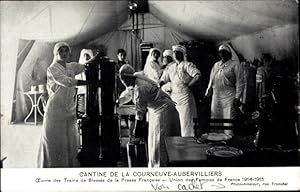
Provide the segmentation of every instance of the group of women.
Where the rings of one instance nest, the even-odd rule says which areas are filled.
[[[148,111],[149,122],[148,147],[149,160],[148,167],[158,167],[167,165],[167,161],[166,148],[164,138],[168,136],[182,136],[186,137],[190,136],[194,136],[193,119],[196,115],[195,101],[189,87],[199,79],[200,75],[200,71],[191,63],[185,60],[186,49],[180,45],[172,46],[173,51],[168,50],[164,52],[164,64],[168,66],[164,67],[160,60],[161,54],[160,50],[156,48],[150,49],[143,71],[135,73],[134,69],[129,64],[123,65],[120,69],[120,78],[126,87],[134,87],[136,108],[137,113],[136,118],[137,122],[136,127],[138,130],[140,122]],[[162,85],[169,82],[170,82],[170,88],[169,90],[170,96],[162,89]]]
[[[148,111],[149,122],[148,141],[148,167],[158,167],[167,166],[167,153],[164,138],[168,136],[175,136],[190,137],[194,136],[193,119],[197,117],[195,100],[191,91],[190,87],[199,80],[201,74],[194,64],[186,60],[186,48],[181,45],[176,45],[171,48],[173,49],[164,51],[163,56],[163,64],[160,59],[161,55],[160,49],[154,48],[151,49],[142,72],[135,72],[131,65],[127,64],[122,65],[119,70],[119,76],[122,83],[128,88],[134,90],[134,100],[136,107],[136,129],[141,128],[142,121]],[[83,65],[75,63],[66,63],[71,50],[69,46],[65,43],[57,43],[54,48],[54,59],[47,71],[47,87],[49,94],[49,99],[45,111],[42,134],[41,145],[39,153],[38,164],[39,167],[73,167],[78,165],[76,157],[77,153],[77,136],[75,106],[74,100],[75,86],[82,85],[86,85],[85,81],[75,79],[75,75],[81,73],[84,69]],[[243,86],[239,64],[233,59],[234,53],[229,45],[222,45],[219,49],[222,60],[216,63],[212,70],[206,96],[212,96],[212,116],[215,118],[231,118],[234,114],[235,106],[238,106]]]
[[[134,73],[134,70],[128,63],[120,68],[120,74],[122,82],[128,87],[134,87],[134,99],[136,107],[136,125],[135,129],[142,129],[142,121],[144,117],[146,112],[148,111],[149,120],[148,145],[149,167],[156,167],[163,166],[167,160],[165,144],[164,144],[163,140],[165,136],[174,135],[172,136],[179,135],[179,121],[178,114],[175,108],[175,104],[166,93],[162,92],[155,82],[147,77],[143,74],[139,73]]]

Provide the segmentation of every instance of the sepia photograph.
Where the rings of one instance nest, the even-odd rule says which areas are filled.
[[[300,82],[299,59],[299,4],[298,0],[146,0],[94,1],[0,1],[1,123],[1,179],[2,191],[111,191],[140,191],[275,190],[300,190],[300,140],[299,131],[300,109],[299,98]]]

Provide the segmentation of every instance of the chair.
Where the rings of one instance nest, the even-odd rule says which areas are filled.
[[[120,140],[122,136],[123,137],[126,137],[131,136],[133,127],[131,126],[133,125],[132,122],[134,122],[134,117],[136,113],[135,105],[122,105],[117,107],[117,112],[119,119],[119,126]],[[126,128],[125,126],[126,131],[129,131],[129,133],[127,134],[122,131],[122,121],[125,121],[123,120],[128,121],[124,123],[126,123]],[[128,117],[128,119],[123,117]],[[130,121],[130,123],[127,122]]]
[[[128,167],[147,167],[148,157],[147,142],[143,139],[136,139],[134,142],[132,138],[129,141],[126,146],[127,151]]]

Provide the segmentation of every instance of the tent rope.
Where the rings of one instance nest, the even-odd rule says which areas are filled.
[[[50,5],[48,11],[49,9],[49,23],[50,27],[51,37],[53,40],[53,28],[52,15],[52,9]]]
[[[141,40],[143,41],[144,40],[145,32],[145,24],[144,21],[145,23],[144,19],[145,21],[144,14],[142,14],[142,35]]]
[[[32,46],[35,41],[36,40],[28,40],[23,48],[19,53],[17,56],[17,60],[29,46]]]
[[[169,29],[169,33],[171,34],[171,38],[172,37],[174,42],[179,43],[182,41],[184,41],[184,39],[180,37],[181,36],[174,31]]]

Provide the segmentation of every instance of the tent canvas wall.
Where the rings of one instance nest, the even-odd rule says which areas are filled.
[[[132,38],[130,27],[130,18],[128,14],[128,1],[122,1],[31,1],[0,1],[1,16],[1,111],[7,123],[11,114],[12,104],[18,102],[14,96],[14,86],[20,80],[24,85],[22,91],[27,91],[30,83],[30,72],[37,62],[43,64],[42,71],[49,65],[52,59],[52,48],[54,43],[58,41],[66,41],[72,46],[74,60],[78,60],[80,49],[88,47],[105,47],[107,54],[110,58],[115,59],[115,53],[118,48],[124,48],[128,50],[137,48],[140,42],[151,42],[160,49],[170,48],[170,45],[189,40],[210,40],[217,45],[224,41],[230,41],[235,49],[244,55],[245,59],[252,60],[256,58],[261,58],[261,53],[268,52],[278,58],[292,57],[298,62],[299,39],[298,16],[298,2],[293,0],[283,1],[276,0],[256,1],[247,0],[242,1],[156,1],[149,0],[149,14],[145,14],[145,30],[141,39]],[[140,52],[136,51],[129,51],[128,58],[135,67],[139,69]],[[35,41],[30,50],[24,50],[23,54],[18,55],[18,47],[23,47],[21,39]],[[25,57],[20,68],[23,72],[16,73],[16,69],[22,57]],[[24,77],[18,77],[22,73]],[[21,114],[19,119],[23,119]]]
[[[114,31],[106,33],[90,41],[81,43],[72,47],[72,60],[79,61],[79,57],[81,49],[86,48],[103,49],[109,58],[116,60],[117,50],[121,48],[125,49],[127,53],[127,59],[132,66],[137,70],[142,70],[141,55],[141,51],[140,44],[146,42],[151,42],[155,48],[156,47],[162,50],[166,49],[170,49],[171,46],[180,42],[191,40],[193,39],[181,33],[166,26],[151,14],[144,14],[143,23],[139,24],[140,32],[139,36],[132,33],[131,22],[131,18],[124,22],[119,28]],[[49,42],[35,41],[31,47],[26,49],[29,49],[25,58],[18,65],[22,66],[17,69],[16,84],[14,96],[14,103],[11,121],[14,122],[22,122],[29,112],[31,104],[24,94],[26,92],[30,90],[31,86],[41,84],[45,84],[46,72],[47,67],[50,65],[53,57],[52,51],[54,43]],[[39,75],[38,79],[33,79],[33,75]]]

